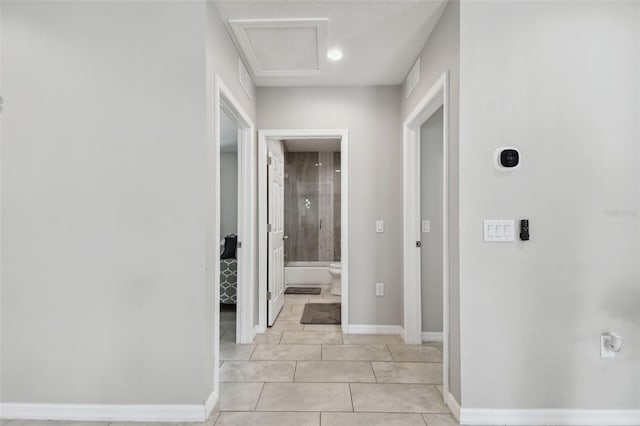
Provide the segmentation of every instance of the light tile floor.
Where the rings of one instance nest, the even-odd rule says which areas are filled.
[[[277,426],[447,426],[458,425],[443,402],[441,393],[442,371],[442,345],[405,346],[399,336],[381,335],[343,335],[337,325],[302,325],[300,320],[305,303],[326,303],[340,301],[325,290],[318,296],[286,295],[284,307],[275,325],[265,333],[257,336],[253,344],[235,345],[235,312],[221,312],[221,332],[220,398],[218,408],[205,423],[148,423],[68,422],[2,420],[1,426]]]
[[[305,304],[336,302],[340,300],[323,288],[322,294],[317,296],[285,295],[285,305],[276,322],[266,333],[257,336],[252,345],[235,345],[235,322],[231,312],[221,319],[221,395],[216,426],[248,426],[257,425],[280,426],[360,426],[449,426],[457,424],[444,403],[441,393],[442,373],[442,346],[438,344],[417,346],[404,345],[400,336],[384,335],[343,335],[339,325],[302,325],[300,321]]]

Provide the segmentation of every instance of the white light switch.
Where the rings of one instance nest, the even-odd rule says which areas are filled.
[[[510,242],[514,241],[514,220],[484,220],[484,242]]]
[[[383,233],[384,231],[384,220],[377,220],[376,223],[376,232],[379,233]]]
[[[376,283],[376,296],[384,296],[384,283]]]
[[[422,233],[430,233],[430,221],[428,220],[422,220],[422,224],[421,229],[422,227]]]

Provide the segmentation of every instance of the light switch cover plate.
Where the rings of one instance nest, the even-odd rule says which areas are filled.
[[[423,219],[421,229],[422,227],[422,233],[430,233],[430,221],[428,220],[424,220]]]
[[[377,220],[376,223],[376,232],[379,233],[383,233],[384,231],[384,220]]]
[[[484,220],[484,242],[514,242],[515,226],[514,220]]]

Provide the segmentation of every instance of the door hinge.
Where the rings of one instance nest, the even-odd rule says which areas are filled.
[[[416,246],[417,248],[421,248],[422,244],[421,245],[421,241],[416,241]]]
[[[269,291],[267,293],[267,299],[270,300],[272,299],[272,293],[273,292]]]
[[[237,243],[237,248],[242,248],[242,243],[243,242],[239,241]]]
[[[271,224],[267,224],[267,232],[272,232],[272,226]]]
[[[270,166],[272,165],[272,158],[270,155],[267,160],[267,165]]]

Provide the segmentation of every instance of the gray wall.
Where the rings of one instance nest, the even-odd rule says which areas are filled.
[[[421,126],[420,157],[420,200],[421,220],[430,220],[430,233],[421,233],[422,246],[421,251],[421,270],[422,332],[443,332],[443,326],[443,239],[443,152],[442,148],[444,115],[442,106]]]
[[[1,183],[2,203],[1,397],[3,402],[134,404],[202,403],[213,389],[214,344],[213,261],[218,245],[212,240],[214,197],[209,196],[214,177],[212,76],[218,71],[253,119],[256,107],[237,85],[238,56],[213,6],[199,2],[2,2],[2,83],[5,106],[2,119]]]
[[[469,408],[553,408],[640,409],[640,261],[639,189],[640,131],[640,2],[530,2],[463,2],[461,12],[460,167],[461,302],[463,406]],[[482,220],[489,218],[530,219],[531,241],[509,243],[482,243]],[[522,167],[510,173],[498,172],[491,166],[494,149],[510,144],[522,150]],[[624,348],[614,360],[599,358],[599,334],[611,330],[624,336]]]
[[[257,100],[259,129],[349,128],[349,288],[349,323],[356,324],[400,325],[402,316],[401,225],[402,182],[401,163],[400,87],[318,87],[314,88],[259,88]],[[386,283],[385,297],[375,297],[375,282]],[[375,219],[385,219],[385,233],[379,234],[375,232]]]
[[[229,234],[237,234],[238,228],[237,226],[238,222],[238,154],[234,152],[222,152],[220,155],[220,171],[221,191],[220,195],[221,199],[221,238]]]
[[[450,393],[461,403],[460,376],[460,345],[459,272],[458,257],[460,252],[459,236],[458,151],[459,108],[460,26],[460,5],[458,1],[450,0],[420,54],[421,60],[421,75],[420,82],[408,98],[402,98],[402,119],[406,119],[411,112],[443,73],[449,70],[450,82],[449,139],[449,242],[449,257],[450,261],[449,276],[450,283],[449,292],[450,303],[449,310],[449,373]]]

